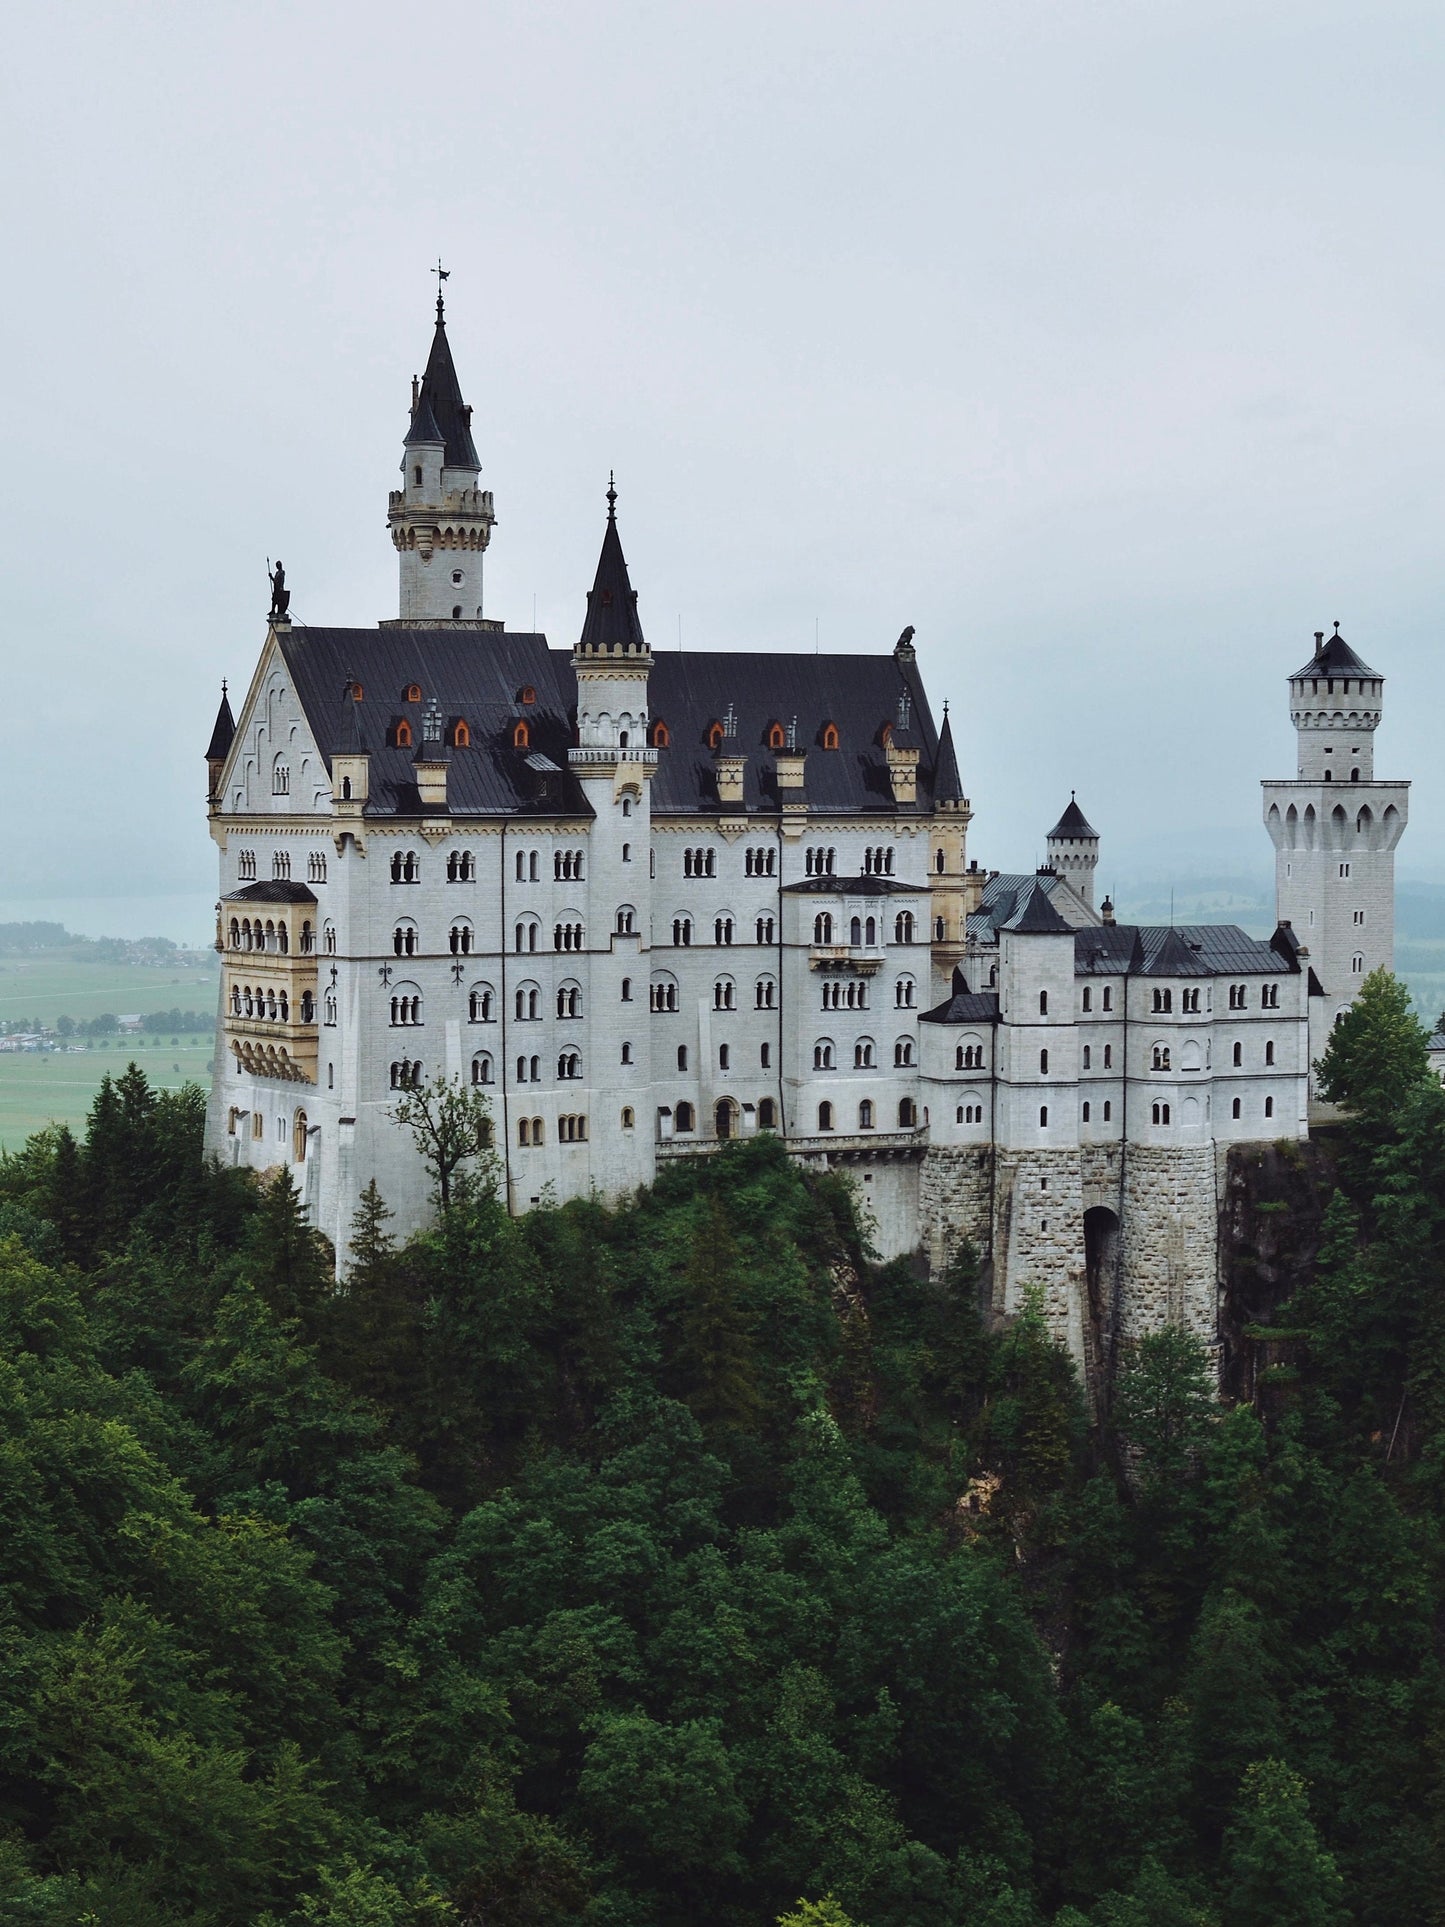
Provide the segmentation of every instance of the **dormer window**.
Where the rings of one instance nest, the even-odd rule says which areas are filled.
[[[664,748],[670,746],[670,733],[665,722],[658,720],[652,724],[649,734],[651,746],[655,748]]]
[[[826,722],[823,727],[821,734],[821,745],[824,750],[836,751],[839,747],[840,741],[838,727],[833,722]]]
[[[709,727],[707,733],[707,740],[709,748],[715,752],[719,749],[724,739],[724,729],[722,724],[715,720]]]
[[[536,692],[534,687],[530,685],[525,685],[517,691],[516,700],[521,706],[528,707],[535,705],[536,701]]]
[[[411,724],[403,717],[396,722],[393,732],[393,743],[396,748],[411,748],[413,740]]]
[[[471,747],[471,737],[469,727],[465,719],[458,719],[453,726],[452,737],[452,746],[456,748]]]
[[[514,726],[512,736],[513,746],[518,749],[527,749],[530,745],[530,733],[528,725],[525,720],[519,719]]]
[[[781,723],[774,720],[768,727],[766,734],[766,744],[769,749],[774,751],[783,750],[786,746],[786,733]]]
[[[422,701],[422,692],[420,686],[414,683],[409,683],[403,693],[402,700],[408,703],[416,703]]]

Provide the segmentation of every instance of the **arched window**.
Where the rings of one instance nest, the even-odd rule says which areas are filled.
[[[1047,1049],[1040,1050],[1040,1075],[1047,1075],[1049,1067],[1049,1057]]]
[[[488,984],[480,983],[473,986],[469,994],[469,1021],[476,1023],[490,1023],[495,1021],[495,1002],[493,988]]]
[[[826,722],[823,727],[821,734],[821,745],[824,750],[835,751],[839,748],[840,737],[837,726],[831,722]]]
[[[827,1101],[823,1101],[818,1107],[818,1131],[823,1132],[831,1131],[834,1127],[833,1122],[833,1105]]]
[[[311,1024],[315,1022],[316,1012],[315,995],[308,989],[302,992],[300,1003],[300,1021],[305,1024]]]
[[[734,980],[727,977],[721,977],[715,980],[713,1009],[730,1011],[736,1009],[736,993]]]
[[[858,1125],[860,1130],[870,1130],[874,1128],[874,1107],[872,1101],[866,1099],[859,1102]]]
[[[679,992],[676,980],[668,975],[653,977],[650,987],[650,1009],[654,1014],[675,1013],[679,1008]]]
[[[755,985],[755,1009],[771,1009],[775,1007],[776,989],[775,980],[769,976],[764,976],[757,979]]]
[[[471,735],[469,726],[465,719],[458,718],[453,725],[451,735],[451,746],[455,748],[465,748],[471,746]]]
[[[732,916],[720,915],[715,918],[715,930],[714,941],[716,946],[729,946],[733,943],[734,923]]]
[[[660,749],[670,747],[670,734],[667,724],[658,718],[651,726],[649,739],[652,747]]]
[[[513,728],[512,735],[512,742],[515,749],[526,749],[530,747],[530,731],[526,720],[518,719]]]
[[[1273,1040],[1267,1040],[1265,1044],[1264,1061],[1266,1066],[1274,1066],[1276,1061],[1275,1052],[1275,1044]]]
[[[860,947],[862,943],[862,918],[855,915],[850,919],[849,934],[849,942],[852,947]]]
[[[915,1004],[916,990],[915,983],[911,976],[900,976],[895,985],[895,1008],[913,1008]]]
[[[912,912],[905,911],[898,914],[895,919],[894,942],[898,944],[911,944],[914,940],[914,930],[915,920]]]
[[[418,948],[418,933],[415,924],[409,919],[402,919],[393,928],[393,949],[396,956],[407,956],[416,955]]]
[[[854,1062],[855,1068],[870,1069],[875,1066],[875,1045],[871,1038],[861,1038],[855,1042]]]
[[[706,732],[706,740],[709,748],[715,752],[720,748],[725,736],[725,731],[721,722],[714,720],[709,726]]]
[[[632,979],[625,976],[621,981],[620,992],[620,1001],[629,1002],[633,1000]]]
[[[766,746],[771,750],[777,751],[785,749],[787,739],[785,730],[782,724],[776,720],[768,725],[766,732]]]
[[[537,985],[530,983],[524,983],[517,986],[514,997],[514,1012],[517,1021],[537,1021],[540,1016],[540,991]]]
[[[630,1130],[635,1127],[635,1114],[633,1107],[623,1107],[620,1116],[621,1129]]]
[[[759,946],[772,945],[775,940],[775,925],[774,918],[770,915],[758,915],[755,924],[755,941]]]
[[[683,1101],[676,1106],[674,1117],[674,1129],[680,1133],[691,1133],[695,1127],[695,1113],[691,1102]]]
[[[946,932],[945,919],[941,916],[934,919],[934,941],[941,943],[945,940]]]
[[[895,1067],[912,1067],[914,1060],[914,1047],[913,1040],[907,1036],[897,1040],[895,1044],[894,1059]]]
[[[514,930],[514,943],[516,952],[535,952],[538,947],[540,924],[536,918],[523,918],[516,923]]]
[[[470,954],[474,947],[474,936],[472,926],[468,920],[462,919],[452,923],[449,933],[449,947],[452,955]]]
[[[567,1049],[559,1054],[557,1069],[558,1079],[574,1081],[582,1078],[582,1060],[580,1055],[575,1049]]]
[[[917,1110],[914,1100],[908,1097],[904,1097],[900,1101],[898,1107],[898,1128],[903,1129],[917,1128]]]
[[[415,851],[396,851],[391,858],[390,873],[390,881],[394,884],[415,884],[420,882],[420,866]]]
[[[272,867],[273,880],[289,880],[291,871],[291,861],[289,851],[278,851],[273,854]]]
[[[815,1071],[832,1070],[835,1066],[835,1052],[833,1042],[827,1039],[820,1039],[815,1043],[813,1053],[813,1067]]]
[[[477,1053],[471,1060],[471,1082],[473,1086],[481,1086],[490,1085],[493,1081],[493,1060],[489,1053]]]
[[[1085,1044],[1082,1048],[1082,1068],[1086,1070],[1090,1069],[1092,1060],[1091,1055],[1091,1046]]]
[[[1039,1015],[1048,1015],[1048,993],[1046,989],[1039,992]]]
[[[290,790],[290,773],[288,764],[282,759],[278,757],[273,766],[273,795],[288,795]]]
[[[673,925],[673,947],[690,947],[692,936],[692,920],[687,917],[674,918]]]
[[[821,912],[815,915],[813,938],[814,943],[820,945],[831,945],[833,941],[833,919],[830,912]]]
[[[323,931],[323,947],[327,954],[335,954],[337,946],[335,926],[329,921],[325,925]]]
[[[390,1020],[393,1027],[415,1026],[422,1023],[422,1000],[418,986],[403,983],[394,987],[390,1000]]]
[[[1039,1123],[1041,1128],[1047,1128],[1049,1119],[1048,1106],[1041,1106],[1039,1114]]]
[[[402,694],[402,700],[408,703],[416,703],[422,701],[422,692],[420,686],[414,682],[410,682],[405,688]]]
[[[1236,1097],[1232,1100],[1231,1115],[1234,1120],[1239,1120],[1241,1117],[1241,1102],[1240,1098]]]
[[[1273,1118],[1274,1112],[1274,1100],[1272,1096],[1266,1096],[1264,1100],[1264,1115],[1267,1120]]]
[[[1083,989],[1081,1002],[1083,1011],[1088,1012],[1092,1010],[1092,991],[1091,987],[1086,985]]]
[[[395,722],[392,733],[392,746],[400,748],[410,748],[413,743],[413,736],[410,722],[404,718],[400,718]]]

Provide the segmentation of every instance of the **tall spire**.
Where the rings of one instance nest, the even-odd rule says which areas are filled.
[[[235,724],[228,696],[227,684],[223,679],[221,699],[205,759],[211,763],[224,762],[235,736]]]
[[[417,412],[419,416],[429,410],[445,446],[445,466],[452,468],[479,470],[480,463],[471,432],[471,408],[463,400],[446,332],[443,299],[439,288],[434,337],[421,385]]]
[[[592,655],[646,654],[648,647],[644,637],[617,526],[615,511],[617,495],[611,475],[607,492],[608,514],[594,585],[587,598],[587,609],[577,653]]]
[[[956,803],[962,801],[964,795],[958,768],[949,714],[945,703],[943,726],[939,735],[933,786],[935,803]]]

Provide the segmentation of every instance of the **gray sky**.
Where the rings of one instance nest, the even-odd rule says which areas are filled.
[[[383,517],[432,316],[431,262],[447,260],[450,333],[500,521],[488,557],[487,613],[573,641],[600,539],[607,468],[617,468],[623,535],[652,645],[693,647],[811,649],[884,648],[911,621],[936,707],[951,698],[981,862],[1028,866],[1072,786],[1105,838],[1103,872],[1267,859],[1257,779],[1293,770],[1283,681],[1332,621],[1388,680],[1379,772],[1416,779],[1403,867],[1440,875],[1441,527],[1445,9],[1431,4],[922,4],[544,5],[126,6],[29,7],[9,24],[0,112],[5,197],[3,617],[9,725],[0,770],[0,898],[213,889],[201,758],[222,674],[244,687],[265,628],[267,554],[284,556],[300,620],[362,624],[396,612],[395,568]]]

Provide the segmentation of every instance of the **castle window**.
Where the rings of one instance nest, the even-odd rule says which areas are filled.
[[[1039,1114],[1039,1123],[1041,1128],[1047,1127],[1049,1114],[1047,1106],[1041,1106]]]
[[[1171,1067],[1170,1050],[1168,1046],[1154,1045],[1152,1055],[1152,1069],[1156,1071],[1169,1071]]]
[[[1233,1067],[1238,1068],[1242,1067],[1242,1043],[1237,1041],[1233,1044],[1232,1051],[1232,1063]]]
[[[620,992],[620,1001],[629,1002],[633,1000],[632,982],[631,978],[622,978]]]
[[[1111,1101],[1105,1101],[1103,1108],[1103,1121],[1107,1122],[1111,1121]]]
[[[554,924],[554,951],[580,951],[584,946],[584,935],[582,923],[570,922]]]
[[[404,1059],[392,1063],[390,1067],[390,1087],[394,1090],[419,1089],[423,1080],[423,1068],[422,1063]]]
[[[312,853],[308,858],[308,881],[314,883],[319,882],[324,883],[327,879],[327,860],[325,855],[320,853]]]
[[[1231,1115],[1234,1120],[1239,1120],[1241,1117],[1241,1102],[1240,1098],[1236,1097],[1232,1100]]]
[[[934,941],[941,943],[945,940],[946,931],[945,920],[941,916],[934,919]]]
[[[759,945],[771,945],[775,940],[775,921],[771,915],[757,917],[755,924],[755,942]]]
[[[1089,1123],[1091,1119],[1091,1109],[1089,1101],[1085,1101],[1082,1106],[1081,1119],[1083,1123]]]
[[[776,874],[776,851],[773,847],[759,846],[748,848],[745,852],[745,872],[747,876],[772,876]]]
[[[289,880],[291,871],[291,861],[289,851],[277,851],[273,854],[272,867],[272,874],[273,880]]]
[[[724,977],[716,980],[714,985],[713,1006],[715,1010],[734,1010],[736,1006],[735,984],[731,978]]]
[[[866,1038],[858,1040],[855,1044],[855,1068],[866,1069],[874,1067],[875,1059],[875,1048],[872,1040]]]
[[[763,1042],[760,1046],[759,1057],[760,1067],[765,1070],[771,1068],[771,1046],[769,1042]]]
[[[487,984],[478,984],[473,986],[469,994],[469,1021],[476,1023],[490,1023],[495,1021],[495,1002],[493,988]]]
[[[776,987],[775,981],[769,976],[764,976],[757,979],[755,985],[755,1009],[771,1009],[775,1007]]]
[[[523,984],[515,988],[514,1007],[515,1016],[518,1021],[535,1021],[539,1018],[540,993],[537,985]]]
[[[469,921],[464,919],[452,924],[449,933],[449,947],[452,954],[469,954],[474,946],[474,933]]]
[[[413,682],[407,685],[402,694],[402,700],[409,703],[416,703],[422,700],[422,692],[420,686]]]
[[[634,1061],[631,1041],[623,1041],[620,1048],[620,1062],[624,1065],[631,1065]]]
[[[408,748],[412,746],[413,740],[411,725],[407,719],[403,718],[397,720],[393,727],[392,738],[393,746],[401,748]]]
[[[1091,1048],[1088,1044],[1082,1047],[1082,1068],[1086,1070],[1091,1069]]]
[[[1348,879],[1350,876],[1350,863],[1346,861],[1340,863],[1338,867],[1339,879]]]
[[[1049,1058],[1047,1049],[1040,1050],[1040,1075],[1047,1075],[1049,1067]]]
[[[1264,1100],[1264,1115],[1266,1119],[1272,1118],[1274,1114],[1274,1100],[1272,1096],[1266,1096]]]
[[[1266,1040],[1264,1060],[1266,1066],[1274,1066],[1276,1061],[1275,1054],[1275,1044],[1273,1040]]]
[[[945,870],[945,852],[940,848],[936,853],[935,858],[935,869],[938,874],[943,874]]]
[[[239,853],[238,862],[238,875],[241,880],[255,879],[256,873],[256,858],[253,850],[244,850]]]
[[[650,988],[650,1009],[654,1014],[675,1013],[679,1008],[678,987],[676,981],[668,977],[653,979]]]
[[[413,851],[393,853],[390,868],[390,880],[392,884],[415,884],[420,882],[420,871],[418,858]]]
[[[636,933],[636,913],[632,906],[628,905],[619,906],[616,914],[615,933],[619,935],[630,935]]]
[[[525,720],[520,719],[515,723],[512,733],[513,746],[518,749],[527,749],[530,745],[530,732],[529,727]]]
[[[413,473],[414,483],[417,486],[421,486],[423,479],[423,471],[421,465],[414,465]]]
[[[461,605],[454,605],[452,611],[452,619],[461,619],[462,611]]]
[[[315,1022],[316,1011],[314,994],[308,989],[302,993],[300,1004],[300,1021],[305,1024],[311,1024]]]
[[[780,722],[774,721],[768,726],[765,737],[766,745],[770,750],[779,751],[786,747],[786,733]]]
[[[776,1107],[773,1099],[766,1097],[760,1100],[758,1108],[758,1120],[760,1128],[772,1130],[776,1128]]]
[[[579,1080],[582,1076],[582,1058],[576,1050],[566,1050],[559,1054],[557,1069],[557,1075],[560,1080],[569,1081]]]
[[[468,882],[476,880],[476,868],[475,857],[472,850],[452,850],[448,857],[446,875],[448,883]]]
[[[621,847],[621,861],[625,864],[630,863],[632,859],[631,847],[630,843],[624,842]]]
[[[1261,995],[1261,1009],[1278,1009],[1279,988],[1277,983],[1271,983],[1262,986]],[[1360,969],[1363,970],[1363,958],[1360,958]]]
[[[729,946],[733,943],[734,921],[729,915],[715,918],[715,934],[714,941],[716,946]]]
[[[1364,970],[1364,959],[1362,953],[1356,953],[1352,956],[1351,963],[1351,970],[1354,975],[1362,975]]]
[[[535,918],[525,918],[517,922],[514,931],[514,945],[517,952],[533,952],[537,951],[540,925]]]
[[[911,1008],[915,1007],[916,987],[913,978],[909,976],[900,976],[895,985],[895,1008]]]
[[[832,1131],[833,1127],[833,1107],[830,1102],[824,1101],[819,1105],[817,1114],[818,1128],[820,1132]]]
[[[471,1082],[473,1086],[490,1085],[493,1081],[493,1061],[490,1055],[482,1052],[473,1057],[471,1064]]]
[[[852,947],[861,947],[863,939],[862,934],[862,918],[855,916],[851,918],[849,934],[849,942]]]
[[[670,747],[670,733],[665,721],[657,720],[651,725],[650,736],[651,746],[658,749]]]
[[[677,1046],[677,1068],[680,1073],[687,1072],[689,1065],[689,1056],[687,1044]]]
[[[917,1109],[913,1099],[905,1097],[899,1101],[897,1116],[899,1129],[911,1129],[917,1126]]]
[[[564,983],[558,986],[556,994],[556,1009],[558,1018],[566,1020],[579,1018],[582,1014],[582,995],[580,987],[574,983]]]
[[[451,741],[453,747],[458,748],[470,747],[471,743],[470,727],[464,719],[458,719],[453,725]]]
[[[831,1040],[823,1039],[815,1043],[813,1051],[813,1067],[815,1071],[832,1070],[835,1066],[835,1057],[834,1046]]]
[[[1112,986],[1104,985],[1102,993],[1102,1007],[1103,1011],[1108,1012],[1112,1010]]]
[[[583,879],[584,852],[578,848],[554,853],[554,880],[569,881]]]
[[[690,1102],[683,1101],[676,1106],[674,1117],[676,1131],[680,1133],[691,1133],[695,1127],[694,1109]]]
[[[821,912],[814,917],[813,942],[817,945],[831,945],[833,941],[833,918],[830,912]]]
[[[1090,986],[1084,986],[1082,993],[1082,1007],[1083,1011],[1088,1012],[1092,1009],[1092,990]]]
[[[422,998],[414,986],[402,985],[390,998],[390,1022],[393,1027],[416,1026],[422,1024]]]
[[[905,1037],[897,1040],[895,1044],[894,1059],[895,1067],[911,1067],[914,1062],[914,1047],[912,1038]]]
[[[620,1120],[621,1128],[628,1130],[634,1129],[635,1123],[635,1114],[632,1107],[624,1107],[621,1112]]]
[[[288,795],[290,788],[290,777],[289,766],[283,761],[278,759],[273,767],[273,795]]]
[[[673,925],[673,947],[687,947],[691,945],[692,939],[692,920],[687,917],[674,918]]]
[[[1046,989],[1039,992],[1039,1015],[1048,1015],[1048,993]]]
[[[718,1052],[718,1065],[720,1070],[726,1071],[730,1069],[730,1046],[724,1043],[719,1045]]]
[[[1103,1067],[1106,1069],[1112,1068],[1112,1044],[1105,1044],[1103,1052]]]
[[[418,947],[418,933],[415,925],[409,920],[403,920],[394,927],[393,936],[393,951],[396,956],[410,956],[416,954]]]
[[[898,914],[895,919],[894,940],[895,944],[911,944],[914,940],[914,932],[915,920],[912,912],[905,911]]]
[[[1232,984],[1229,988],[1229,1006],[1231,1010],[1245,1008],[1246,986],[1242,984]]]
[[[725,736],[723,725],[719,721],[713,720],[706,733],[706,738],[709,748],[715,752],[720,748]]]
[[[821,745],[824,750],[835,751],[839,748],[840,737],[836,724],[829,722],[824,724],[821,734]]]
[[[860,1130],[871,1130],[874,1126],[874,1109],[872,1101],[864,1099],[859,1103],[858,1124]]]
[[[454,586],[460,586],[464,579],[462,570],[452,570],[451,580]]]

